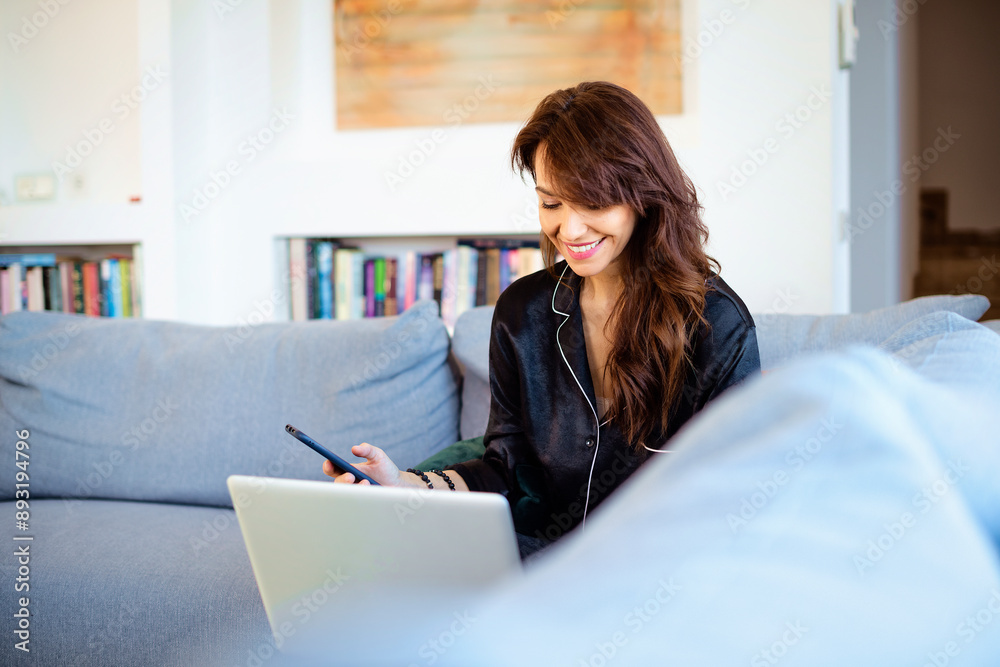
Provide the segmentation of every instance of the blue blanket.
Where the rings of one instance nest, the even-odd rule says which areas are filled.
[[[877,349],[859,348],[802,359],[725,395],[689,424],[676,440],[675,451],[649,463],[595,514],[584,533],[572,535],[544,554],[522,577],[468,612],[475,623],[439,655],[438,664],[641,665],[934,665],[1000,665],[1000,570],[997,555],[1000,521],[1000,336],[957,315],[937,312],[907,326]]]

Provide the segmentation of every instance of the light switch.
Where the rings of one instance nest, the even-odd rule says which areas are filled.
[[[38,175],[20,176],[16,178],[16,198],[20,201],[36,201],[51,200],[55,198],[55,179],[53,175],[45,174]]]

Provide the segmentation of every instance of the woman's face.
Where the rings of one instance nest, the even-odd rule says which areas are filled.
[[[539,217],[542,230],[578,276],[598,276],[611,266],[611,271],[602,275],[617,275],[617,260],[629,241],[636,223],[636,213],[629,207],[622,204],[597,209],[569,203],[555,194],[557,189],[548,177],[543,151],[539,149],[535,161],[536,191],[539,197]]]

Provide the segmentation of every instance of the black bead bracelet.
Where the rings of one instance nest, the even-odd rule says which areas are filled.
[[[408,468],[406,472],[418,475],[421,479],[423,481],[427,484],[428,488],[433,489],[433,485],[427,475],[423,472],[419,470],[411,468]]]
[[[447,484],[450,490],[456,491],[455,485],[449,477],[443,470],[437,469],[433,469],[429,471],[442,477]]]

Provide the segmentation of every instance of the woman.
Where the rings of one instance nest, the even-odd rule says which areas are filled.
[[[546,96],[515,140],[511,158],[514,169],[532,175],[539,198],[542,247],[547,269],[520,279],[503,291],[495,307],[490,344],[491,406],[483,458],[455,465],[446,471],[400,471],[380,449],[364,442],[351,450],[368,461],[357,466],[384,485],[501,492],[509,498],[518,531],[551,542],[586,518],[587,514],[654,452],[662,452],[671,436],[695,413],[726,389],[760,370],[754,323],[742,301],[714,271],[718,264],[703,251],[707,236],[694,186],[684,174],[651,111],[629,91],[607,82],[590,82]],[[342,483],[354,483],[353,474],[337,475],[328,461],[323,471]],[[566,259],[554,264],[556,252]]]

